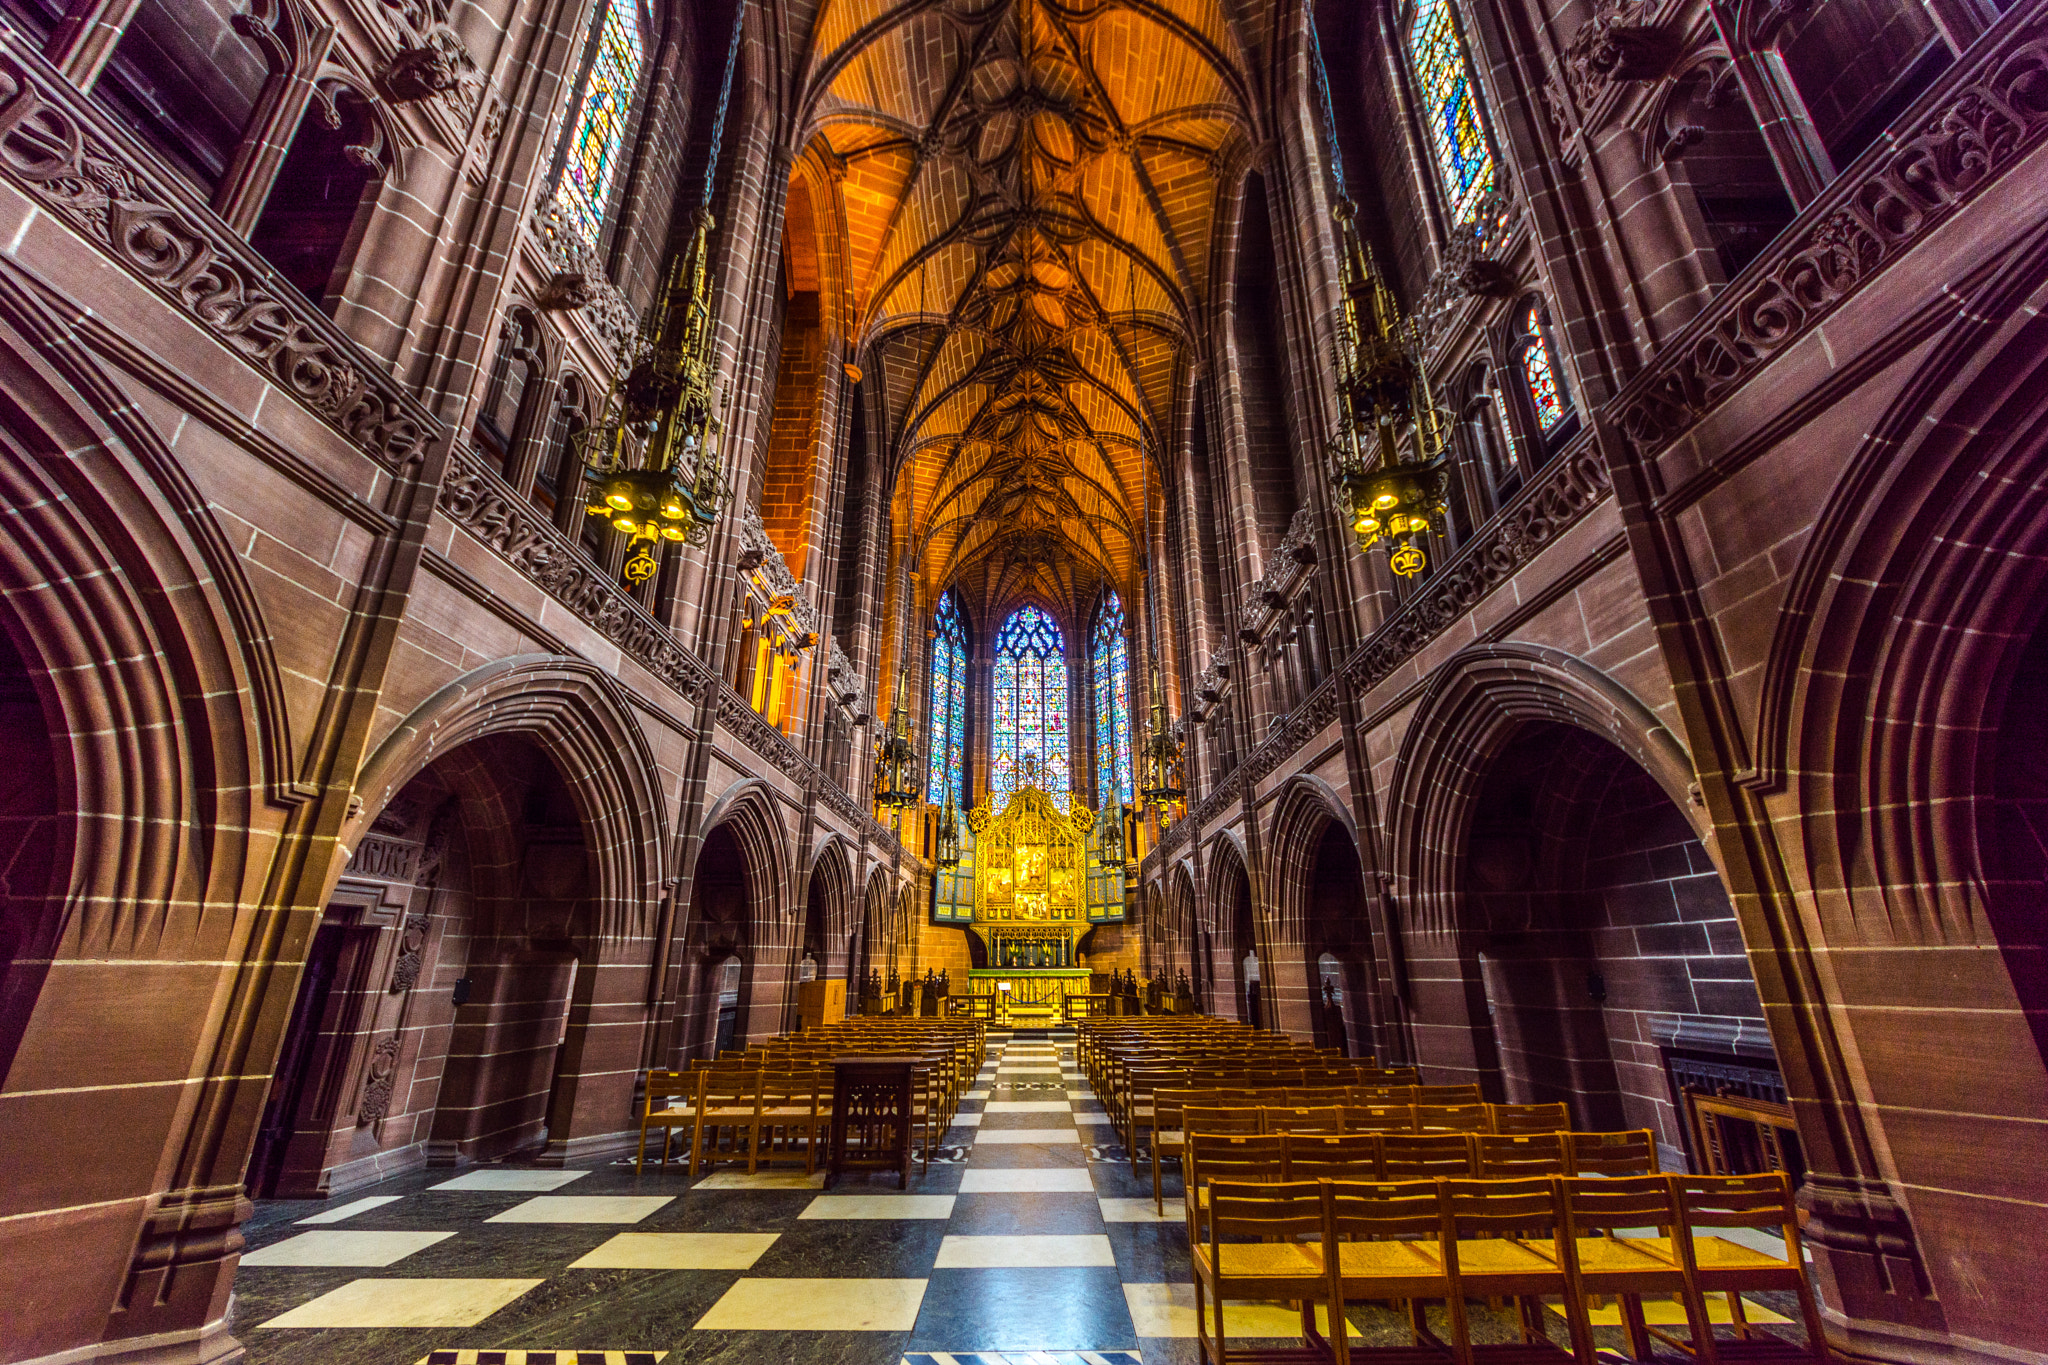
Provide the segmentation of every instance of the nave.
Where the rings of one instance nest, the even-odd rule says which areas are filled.
[[[250,1224],[233,1319],[253,1361],[330,1365],[652,1365],[656,1362],[876,1362],[882,1365],[1190,1365],[1198,1360],[1197,1313],[1184,1208],[1172,1181],[1160,1212],[1146,1161],[1134,1161],[1078,1065],[1073,1030],[990,1032],[986,1060],[928,1163],[914,1163],[905,1189],[891,1172],[827,1176],[790,1166],[712,1165],[693,1179],[683,1144],[636,1172],[631,1158],[556,1170],[510,1159],[461,1171],[412,1171],[339,1202],[263,1200]],[[1232,1355],[1302,1346],[1299,1310],[1280,1301],[1228,1301],[1225,1320]],[[1391,1304],[1348,1305],[1353,1347],[1405,1347],[1410,1326]],[[1746,1319],[1803,1345],[1793,1295],[1764,1291],[1743,1296]],[[1470,1304],[1474,1344],[1505,1345],[1518,1337],[1512,1314]],[[1603,1350],[1625,1346],[1616,1305],[1595,1335]],[[1545,1311],[1550,1340],[1569,1350],[1565,1324],[1554,1304]],[[1651,1302],[1649,1322],[1671,1324],[1677,1308]]]

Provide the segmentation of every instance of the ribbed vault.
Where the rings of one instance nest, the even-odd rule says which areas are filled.
[[[1170,445],[1211,283],[1212,238],[1232,164],[1252,144],[1251,66],[1234,12],[1220,0],[826,0],[816,16],[807,103],[814,148],[833,169],[843,202],[855,353],[883,408],[897,546],[933,593],[953,582],[985,620],[1030,597],[1077,615],[1107,580],[1131,591],[1143,533],[1143,460]]]

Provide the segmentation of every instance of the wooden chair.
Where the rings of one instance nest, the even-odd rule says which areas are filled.
[[[1261,1107],[1257,1112],[1265,1132],[1308,1132],[1339,1133],[1343,1132],[1343,1108],[1333,1105],[1316,1107]]]
[[[1552,1177],[1511,1180],[1448,1179],[1439,1182],[1444,1232],[1444,1256],[1449,1286],[1447,1299],[1452,1337],[1449,1345],[1459,1365],[1470,1365],[1480,1355],[1524,1361],[1564,1360],[1569,1355],[1550,1341],[1544,1326],[1542,1296],[1563,1296],[1570,1308],[1573,1290],[1568,1273],[1559,1182]],[[1467,1298],[1515,1298],[1519,1309],[1521,1343],[1478,1347],[1472,1343]]]
[[[1488,1106],[1483,1103],[1426,1105],[1418,1103],[1415,1107],[1415,1120],[1418,1131],[1438,1131],[1472,1133],[1492,1132],[1492,1122]]]
[[[748,1143],[748,1173],[755,1173],[765,1156],[776,1149],[792,1154],[796,1144],[801,1139],[806,1175],[815,1170],[817,1153],[823,1136],[818,1120],[818,1075],[813,1071],[762,1072],[756,1092],[756,1106]]]
[[[1418,1105],[1480,1104],[1482,1097],[1478,1084],[1444,1085],[1418,1085],[1413,1086],[1412,1102]]]
[[[1284,1180],[1321,1179],[1356,1181],[1377,1178],[1379,1159],[1379,1135],[1373,1133],[1343,1134],[1295,1131],[1286,1133]]]
[[[1240,1134],[1211,1134],[1190,1132],[1183,1156],[1183,1184],[1190,1247],[1202,1239],[1208,1201],[1207,1184],[1216,1179],[1244,1183],[1274,1183],[1284,1178],[1286,1157],[1284,1135]]]
[[[1438,1184],[1434,1181],[1390,1182],[1330,1181],[1324,1187],[1324,1243],[1330,1278],[1328,1296],[1333,1327],[1344,1319],[1347,1301],[1405,1301],[1409,1312],[1411,1343],[1406,1347],[1356,1348],[1345,1333],[1333,1332],[1331,1342],[1337,1365],[1349,1365],[1354,1355],[1406,1365],[1441,1360],[1424,1316],[1426,1300],[1448,1298],[1450,1287],[1443,1256],[1443,1221]]]
[[[1491,1131],[1497,1134],[1524,1134],[1567,1132],[1571,1126],[1567,1106],[1562,1103],[1544,1104],[1505,1104],[1488,1106],[1492,1122]]]
[[[721,1148],[719,1133],[731,1133],[730,1157],[737,1161],[754,1122],[760,1071],[716,1065],[697,1072],[699,1086],[695,1102],[689,1177],[693,1179]]]
[[[1331,1280],[1325,1262],[1323,1185],[1315,1181],[1272,1183],[1217,1180],[1209,1185],[1207,1236],[1190,1243],[1198,1328],[1198,1349],[1204,1361],[1227,1365],[1230,1359],[1224,1323],[1225,1298],[1299,1301],[1303,1320],[1303,1360],[1325,1359],[1314,1318],[1315,1303],[1329,1300]],[[1345,1338],[1342,1319],[1333,1307],[1330,1316],[1332,1337]],[[1271,1352],[1259,1352],[1260,1362],[1275,1359]]]
[[[1675,1175],[1670,1177],[1678,1210],[1677,1247],[1695,1288],[1701,1323],[1705,1321],[1704,1294],[1725,1293],[1738,1339],[1716,1341],[1710,1327],[1692,1343],[1703,1365],[1793,1357],[1806,1358],[1826,1364],[1829,1354],[1803,1258],[1790,1177],[1783,1171],[1745,1175]],[[1740,1296],[1746,1290],[1779,1290],[1795,1294],[1809,1342],[1804,1350],[1781,1338],[1758,1334],[1746,1320]],[[1769,1251],[1716,1235],[1714,1231],[1740,1229],[1781,1239],[1783,1252]]]
[[[1659,1170],[1656,1145],[1649,1129],[1607,1133],[1568,1133],[1570,1173],[1576,1176],[1596,1175],[1613,1176],[1656,1174]]]
[[[1587,1309],[1590,1295],[1617,1295],[1632,1354],[1638,1361],[1652,1360],[1653,1348],[1641,1305],[1643,1294],[1677,1294],[1683,1300],[1694,1341],[1711,1332],[1679,1259],[1673,1253],[1668,1233],[1678,1222],[1675,1194],[1669,1176],[1652,1175],[1561,1180],[1568,1270],[1576,1284],[1570,1301],[1581,1311],[1568,1314],[1574,1346],[1581,1359],[1593,1359],[1594,1345]],[[1630,1234],[1645,1228],[1659,1229],[1660,1239],[1647,1243]]]
[[[1415,1131],[1415,1110],[1410,1103],[1388,1104],[1348,1104],[1343,1107],[1344,1131],[1373,1131],[1411,1133]]]
[[[697,1077],[689,1073],[671,1070],[651,1070],[647,1073],[642,1124],[636,1158],[636,1175],[642,1171],[649,1126],[660,1127],[664,1133],[663,1166],[668,1162],[674,1133],[678,1127],[695,1128],[694,1102],[698,1085]]]
[[[1463,1178],[1473,1175],[1473,1159],[1468,1135],[1455,1133],[1418,1134],[1412,1133],[1382,1133],[1380,1137],[1381,1158],[1380,1179],[1389,1181],[1449,1177]]]
[[[1177,1165],[1185,1149],[1187,1134],[1191,1132],[1253,1134],[1261,1132],[1257,1108],[1215,1107],[1182,1102],[1175,1106],[1177,1130],[1157,1130],[1153,1136],[1153,1183],[1156,1212],[1163,1212],[1162,1162],[1168,1154]],[[1209,1092],[1187,1091],[1179,1094],[1207,1098]],[[1173,1092],[1157,1092],[1162,1095]]]
[[[1543,1134],[1480,1134],[1473,1136],[1478,1175],[1482,1178],[1497,1179],[1537,1176],[1564,1176],[1570,1170],[1564,1134],[1547,1133]]]

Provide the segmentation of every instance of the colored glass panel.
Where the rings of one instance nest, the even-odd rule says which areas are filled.
[[[1454,222],[1464,224],[1472,218],[1479,200],[1493,189],[1496,174],[1468,57],[1459,35],[1450,0],[1419,0],[1409,31],[1408,49],[1430,146]]]
[[[568,125],[569,139],[556,198],[564,217],[592,244],[596,243],[603,224],[617,172],[628,120],[645,59],[635,0],[613,0],[605,8],[580,107]]]
[[[928,801],[942,805],[949,789],[957,802],[964,803],[966,632],[953,595],[949,592],[943,596],[934,617],[930,696],[930,768],[926,789]]]
[[[992,788],[999,801],[1023,783],[1025,758],[1035,758],[1040,768],[1039,784],[1064,808],[1071,785],[1068,750],[1067,707],[1068,672],[1062,634],[1053,618],[1040,607],[1026,606],[1013,613],[997,636],[992,711]]]
[[[1091,642],[1091,668],[1094,711],[1097,804],[1104,807],[1114,802],[1130,805],[1134,800],[1134,775],[1129,702],[1129,667],[1124,614],[1119,597],[1113,591],[1107,594],[1097,614]]]
[[[1522,355],[1524,378],[1542,431],[1547,434],[1563,421],[1567,413],[1567,406],[1554,364],[1539,308],[1532,305],[1523,325],[1527,336]]]

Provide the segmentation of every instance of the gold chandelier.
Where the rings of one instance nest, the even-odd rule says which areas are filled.
[[[713,220],[708,208],[699,208],[689,249],[672,263],[659,308],[652,310],[636,345],[637,360],[607,396],[603,414],[586,435],[586,480],[590,487],[588,514],[603,516],[636,548],[623,569],[626,577],[637,584],[654,575],[658,566],[650,550],[662,541],[702,544],[727,493],[718,454],[723,425],[711,399],[716,359],[713,346],[707,257]]]
[[[1174,818],[1174,807],[1185,799],[1184,755],[1172,732],[1160,669],[1154,664],[1151,680],[1151,726],[1142,757],[1144,780],[1140,793],[1142,802],[1153,805],[1162,832],[1171,826]]]
[[[906,697],[905,673],[900,669],[895,698],[887,728],[876,749],[876,774],[874,800],[877,805],[896,810],[919,801],[918,755],[913,742]]]
[[[1360,550],[1387,539],[1389,567],[1396,575],[1413,578],[1427,566],[1427,554],[1418,540],[1439,527],[1448,507],[1448,416],[1435,405],[1421,358],[1422,340],[1414,323],[1401,319],[1396,301],[1375,269],[1358,233],[1353,204],[1343,198],[1336,211],[1343,246],[1342,273],[1344,300],[1340,348],[1342,367],[1338,382],[1339,423],[1327,449],[1335,482],[1349,506]]]

